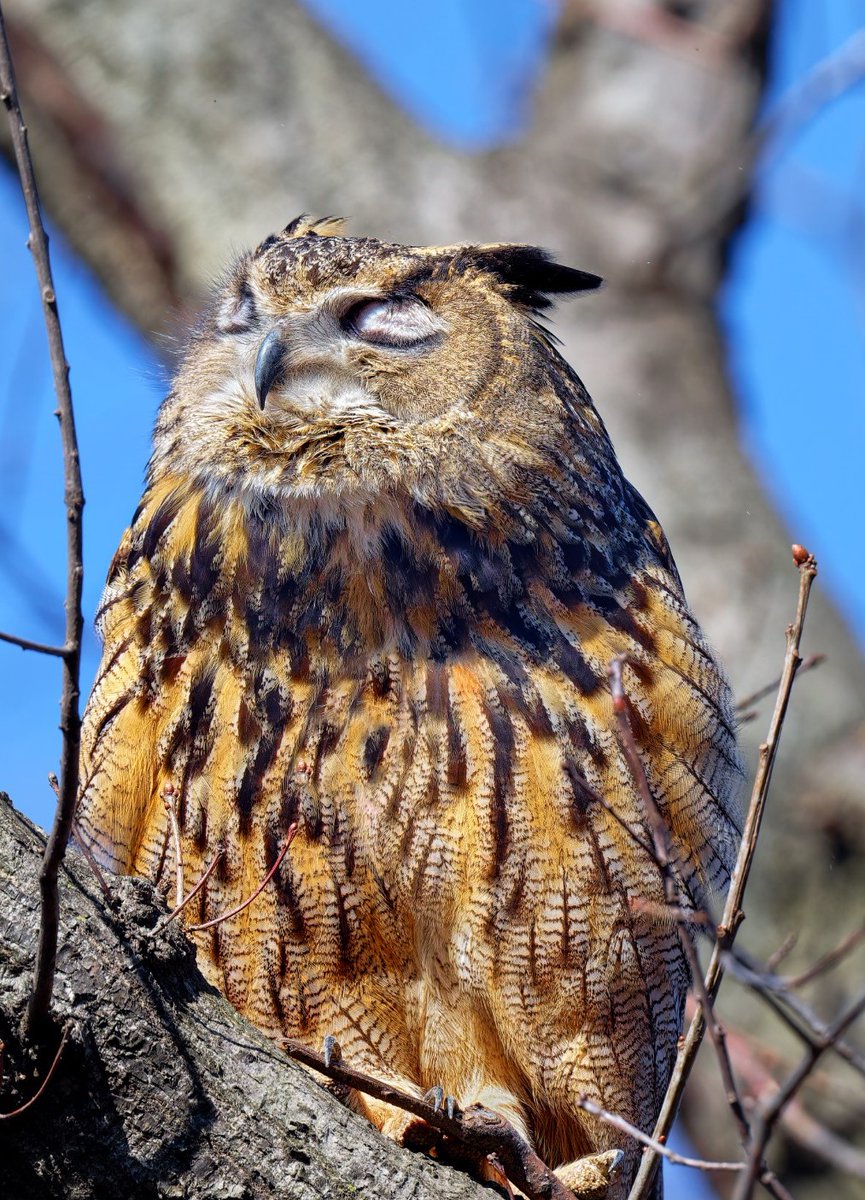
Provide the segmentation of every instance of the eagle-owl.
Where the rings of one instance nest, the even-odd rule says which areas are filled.
[[[195,935],[204,972],[258,1027],[318,1047],[332,1034],[345,1062],[420,1096],[439,1085],[463,1107],[479,1102],[509,1118],[567,1183],[581,1177],[573,1161],[589,1156],[615,1173],[608,1195],[624,1196],[640,1156],[637,1144],[574,1106],[580,1093],[650,1130],[674,1061],[688,977],[675,924],[657,917],[665,895],[644,811],[617,734],[606,672],[621,655],[631,722],[653,792],[677,844],[694,904],[726,884],[738,833],[735,792],[739,773],[728,686],[688,608],[664,535],[643,499],[623,477],[599,415],[538,317],[553,295],[596,288],[598,277],[556,264],[541,249],[507,244],[421,248],[343,236],[341,222],[298,219],[237,262],[193,338],[157,421],[144,495],[112,563],[97,620],[105,651],[84,720],[79,830],[112,869],[172,883],[176,858],[164,796],[174,793],[187,891],[221,848],[218,866],[190,907],[201,922],[247,898],[271,868],[291,822],[299,827],[290,852],[258,899],[237,916]],[[406,1114],[358,1095],[353,1103],[385,1132],[400,1137]]]

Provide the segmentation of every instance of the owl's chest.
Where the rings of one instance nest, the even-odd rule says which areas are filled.
[[[607,937],[627,913],[627,897],[635,888],[653,896],[658,887],[657,872],[610,831],[612,819],[602,805],[585,803],[575,781],[594,770],[597,787],[608,796],[620,790],[622,804],[634,804],[617,768],[603,779],[588,747],[606,740],[601,730],[580,728],[578,745],[572,724],[536,726],[496,683],[501,667],[477,657],[472,663],[426,664],[408,670],[385,662],[374,690],[347,688],[307,717],[293,754],[306,771],[295,807],[305,836],[325,846],[332,874],[350,874],[367,895],[358,915],[377,913],[376,921],[442,954],[459,971],[474,972],[479,961],[512,938],[534,946],[538,968],[576,955],[584,959],[600,931]],[[566,713],[571,695],[547,672],[546,704]]]

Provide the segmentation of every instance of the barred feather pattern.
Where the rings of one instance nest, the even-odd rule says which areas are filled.
[[[189,922],[202,922],[242,901],[265,878],[292,822],[300,828],[290,851],[261,897],[237,916],[195,935],[203,970],[236,1007],[264,1030],[319,1046],[335,1035],[345,1061],[419,1095],[439,1084],[463,1106],[480,1100],[514,1121],[553,1167],[618,1146],[627,1154],[610,1196],[624,1195],[638,1159],[637,1148],[574,1106],[580,1093],[649,1130],[674,1061],[688,978],[675,925],[656,916],[665,896],[645,814],[616,732],[606,670],[622,654],[630,719],[651,786],[685,865],[693,904],[725,887],[738,837],[738,763],[727,684],[687,606],[663,533],[646,505],[623,477],[592,401],[535,320],[544,279],[511,278],[488,251],[389,247],[300,224],[271,240],[238,265],[225,290],[233,320],[252,293],[260,321],[248,331],[204,325],[159,416],[145,494],[112,564],[98,619],[105,652],[85,715],[79,828],[109,867],[171,885],[175,863],[164,789],[176,795],[187,891],[220,849],[220,863],[190,907]],[[409,276],[413,292],[472,343],[483,367],[473,393],[434,364],[446,400],[418,411],[413,396],[431,381],[377,347],[340,349],[339,372],[352,371],[365,399],[304,409],[293,401],[256,404],[250,356],[270,323],[346,285],[379,294]],[[357,1096],[355,1104],[385,1131],[399,1137],[405,1115]],[[326,363],[314,387],[339,391]]]

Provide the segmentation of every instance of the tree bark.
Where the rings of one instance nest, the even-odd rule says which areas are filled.
[[[490,1193],[466,1176],[386,1140],[240,1017],[197,971],[194,949],[176,923],[155,938],[148,936],[165,909],[148,882],[126,878],[112,883],[119,907],[109,909],[85,860],[71,850],[61,879],[62,915],[55,1009],[59,1021],[69,1024],[70,1037],[53,1078],[33,1108],[0,1125],[0,1193],[9,1200],[77,1200],[179,1198],[186,1200],[252,1200],[259,1197],[348,1200],[358,1194],[407,1200],[480,1200]],[[39,916],[37,876],[45,837],[0,794],[0,1035],[5,1045],[4,1107],[28,1100],[39,1084],[14,1078],[21,1061],[16,1031],[31,983]]]
[[[606,292],[562,310],[554,325],[610,428],[624,469],[656,511],[672,544],[691,602],[742,695],[778,675],[797,586],[788,548],[796,533],[784,529],[741,446],[715,306],[729,238],[741,217],[754,142],[752,131],[763,80],[767,6],[760,0],[703,0],[689,7],[697,25],[653,15],[638,31],[610,27],[617,5],[570,3],[565,12],[527,131],[505,148],[473,157],[450,150],[419,129],[297,4],[281,0],[189,0],[180,7],[172,0],[6,0],[43,191],[53,215],[120,304],[149,332],[164,331],[193,310],[232,250],[252,245],[301,211],[349,214],[353,231],[417,243],[522,240],[548,245],[565,261],[606,275]],[[786,731],[743,940],[752,950],[768,954],[791,929],[799,932],[803,963],[825,948],[826,917],[858,910],[865,848],[860,762],[865,744],[865,673],[861,653],[817,584],[806,633],[806,652],[823,651],[829,661],[799,682]],[[727,1012],[764,1038],[774,1036],[765,1015],[725,988]],[[743,728],[743,750],[751,763],[768,716]]]

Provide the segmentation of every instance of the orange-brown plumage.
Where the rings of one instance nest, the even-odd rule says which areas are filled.
[[[292,821],[300,830],[273,882],[243,914],[196,936],[205,973],[262,1029],[319,1045],[333,1033],[347,1062],[421,1094],[439,1084],[463,1106],[479,1099],[516,1122],[553,1166],[621,1145],[627,1157],[610,1196],[625,1189],[637,1150],[573,1105],[581,1091],[647,1129],[652,1124],[674,1058],[688,976],[675,928],[629,904],[637,896],[662,904],[663,887],[637,791],[616,735],[606,670],[622,654],[630,715],[651,786],[680,849],[694,903],[726,882],[737,835],[735,742],[727,686],[688,609],[661,528],[622,474],[591,400],[533,316],[547,296],[596,284],[524,246],[413,248],[335,236],[335,228],[299,222],[239,262],[193,342],[158,420],[145,495],[112,565],[99,617],[105,655],[85,716],[79,825],[114,870],[148,875],[169,887],[175,866],[163,791],[170,784],[177,798],[187,888],[221,847],[224,855],[191,914],[203,920],[242,900],[266,874]],[[358,1106],[395,1136],[403,1115],[359,1098]]]

